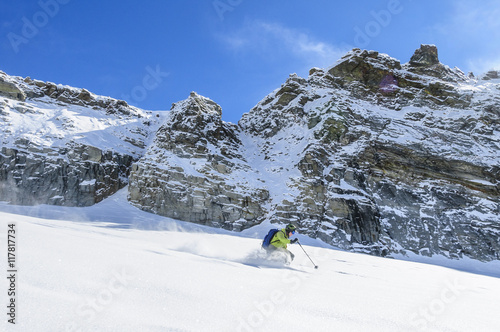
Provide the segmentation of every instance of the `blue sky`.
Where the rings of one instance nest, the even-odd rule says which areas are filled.
[[[193,90],[222,105],[224,121],[236,122],[266,95],[283,83],[291,72],[305,77],[311,67],[328,67],[354,46],[390,54],[405,64],[421,43],[437,45],[441,63],[477,74],[493,68],[500,68],[500,0],[380,0],[322,1],[266,0],[146,0],[140,1],[18,0],[0,3],[0,70],[9,74],[85,88],[95,93],[125,100],[131,104],[148,110],[168,110],[173,102],[187,98]]]

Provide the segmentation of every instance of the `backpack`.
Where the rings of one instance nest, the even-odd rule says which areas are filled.
[[[262,243],[262,247],[265,249],[267,249],[269,246],[271,241],[274,236],[279,230],[280,229],[271,229],[267,234],[264,239]]]

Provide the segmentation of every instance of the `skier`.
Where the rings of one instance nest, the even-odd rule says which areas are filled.
[[[294,243],[298,242],[298,237],[291,240],[289,239],[291,235],[295,234],[296,227],[292,224],[288,224],[286,227],[275,233],[275,234],[270,241],[269,245],[266,249],[268,253],[272,253],[276,251],[280,251],[283,252],[290,257],[292,261],[294,258],[294,254],[287,250],[287,244]]]

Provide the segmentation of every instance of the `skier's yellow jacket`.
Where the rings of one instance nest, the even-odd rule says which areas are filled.
[[[270,242],[270,244],[271,244],[277,248],[282,248],[287,249],[287,244],[288,244],[292,241],[287,237],[285,228],[283,228],[274,235]]]

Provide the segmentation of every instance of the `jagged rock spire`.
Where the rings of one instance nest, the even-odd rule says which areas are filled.
[[[413,55],[410,60],[410,65],[415,66],[431,66],[437,64],[439,64],[438,53],[437,47],[434,45],[430,45],[422,44],[419,49],[417,49]]]

